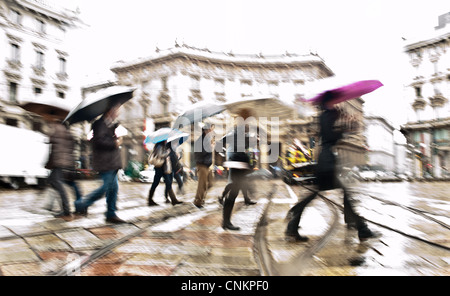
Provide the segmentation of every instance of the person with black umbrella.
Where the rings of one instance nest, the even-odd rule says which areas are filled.
[[[87,215],[87,209],[96,201],[105,195],[107,204],[106,221],[113,223],[125,223],[125,221],[119,218],[116,214],[116,205],[119,186],[117,173],[122,167],[122,163],[120,151],[121,139],[114,134],[118,124],[116,120],[119,114],[120,105],[118,103],[106,111],[103,116],[92,124],[93,136],[91,140],[93,155],[93,169],[99,172],[103,182],[102,186],[87,195],[86,198],[75,202],[76,212],[82,215]]]

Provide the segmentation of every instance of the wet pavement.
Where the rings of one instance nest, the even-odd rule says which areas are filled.
[[[193,275],[239,275],[244,276],[267,275],[450,275],[450,251],[421,241],[428,240],[440,245],[450,247],[450,230],[444,226],[449,226],[450,193],[448,183],[358,183],[354,195],[360,214],[377,224],[369,223],[370,227],[382,233],[382,237],[360,243],[356,231],[345,227],[342,214],[319,197],[305,210],[299,231],[311,239],[306,243],[294,243],[284,240],[285,216],[289,208],[308,192],[301,186],[288,186],[279,180],[255,180],[255,195],[256,205],[246,206],[241,195],[237,198],[232,223],[241,227],[241,231],[226,231],[221,228],[222,216],[217,197],[225,187],[225,181],[219,179],[209,192],[205,207],[199,210],[192,204],[197,182],[189,181],[186,185],[185,194],[178,197],[185,203],[175,206],[165,203],[163,195],[164,186],[160,184],[155,195],[156,207],[147,207],[147,195],[151,184],[121,182],[119,187],[118,216],[130,223],[117,225],[104,222],[105,199],[101,199],[90,208],[88,217],[67,222],[42,209],[50,192],[30,188],[17,191],[0,189],[0,275]],[[84,194],[99,186],[100,181],[79,181]],[[338,203],[342,200],[339,190],[326,192],[325,196]],[[401,204],[404,208],[368,197],[369,193]],[[404,207],[420,208],[423,215],[415,214]],[[386,225],[400,229],[400,234],[379,225]],[[261,256],[261,248],[265,248],[266,256]],[[257,227],[263,217],[263,228]]]
[[[371,229],[381,233],[381,237],[360,242],[355,229],[348,229],[344,223],[343,214],[339,210],[335,227],[332,211],[322,199],[318,198],[305,209],[298,232],[311,238],[307,243],[294,243],[283,241],[283,233],[279,230],[286,228],[285,214],[298,196],[305,196],[310,193],[301,186],[293,186],[283,202],[274,201],[270,206],[267,217],[266,240],[274,260],[272,274],[277,275],[425,275],[450,275],[450,231],[448,227],[450,199],[450,187],[448,183],[439,182],[421,183],[369,183],[353,184],[353,196],[359,213],[373,223],[368,223]],[[342,204],[342,194],[340,190],[333,190],[323,194],[338,204]],[[433,218],[429,220],[398,205],[392,205],[389,200],[406,207],[421,209],[421,213]],[[386,199],[384,203],[367,196],[367,194]],[[439,244],[443,248],[431,244]]]

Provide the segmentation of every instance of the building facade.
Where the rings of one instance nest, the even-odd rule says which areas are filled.
[[[176,44],[173,48],[165,50],[157,50],[153,56],[127,62],[118,62],[110,68],[115,73],[118,84],[137,87],[136,96],[124,105],[124,110],[121,121],[130,133],[124,145],[133,152],[127,159],[134,158],[144,161],[146,152],[141,144],[143,130],[150,132],[162,127],[170,126],[180,113],[195,103],[202,101],[220,103],[254,97],[273,97],[292,107],[292,116],[278,124],[278,143],[269,143],[278,147],[282,156],[295,137],[300,139],[307,147],[314,146],[313,142],[318,142],[317,110],[306,104],[294,99],[306,93],[308,83],[335,75],[319,56],[313,54],[301,55],[286,53],[282,55],[268,56],[212,52],[207,49],[200,49],[185,45]],[[340,154],[357,163],[364,161],[365,146],[364,137],[360,134],[343,141],[339,148]],[[362,119],[362,108],[363,100],[359,99],[343,103],[341,108]],[[192,148],[185,143],[184,148],[184,164],[189,167],[195,165],[191,156]],[[223,122],[233,118],[227,117],[216,119],[216,126],[230,126]],[[227,130],[215,129],[218,137],[222,136]],[[308,108],[313,110],[304,112]],[[268,163],[261,166],[268,167]]]
[[[413,42],[405,46],[405,53],[410,57],[411,70],[408,84],[406,88],[407,98],[410,102],[409,119],[407,123],[400,128],[407,139],[409,149],[413,158],[413,173],[415,177],[443,177],[448,175],[448,168],[450,164],[450,105],[449,101],[450,93],[450,26],[441,24],[430,36],[419,41]]]
[[[37,116],[23,110],[17,106],[26,102],[66,101],[79,91],[72,86],[68,69],[68,63],[70,63],[70,49],[66,47],[66,31],[74,28],[79,20],[77,13],[58,6],[48,1],[26,0],[6,0],[0,2],[0,123],[45,132],[46,124]]]
[[[366,128],[365,130],[368,147],[368,152],[367,154],[368,158],[367,163],[368,165],[380,167],[388,171],[395,171],[396,169],[395,150],[396,148],[393,135],[394,127],[382,117],[374,116],[366,116],[364,120]]]

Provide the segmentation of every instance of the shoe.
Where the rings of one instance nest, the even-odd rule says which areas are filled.
[[[178,204],[183,204],[183,201],[176,200],[175,202],[172,202],[173,207],[174,206]]]
[[[148,206],[157,206],[159,205],[152,200],[149,200],[148,202]]]
[[[112,223],[115,224],[120,224],[127,223],[127,222],[123,220],[116,216],[112,217],[106,218],[106,222]]]
[[[285,239],[288,241],[295,242],[305,242],[309,240],[309,238],[304,236],[302,236],[297,232],[293,233],[286,231],[285,235]]]
[[[235,226],[232,224],[230,223],[232,222],[227,222],[229,223],[223,223],[222,228],[225,230],[231,230],[235,231],[240,230],[240,227]]]
[[[62,214],[58,214],[53,217],[58,218],[60,218],[66,221],[67,222],[71,221],[75,218],[74,217],[71,213],[67,214],[61,213]]]
[[[372,231],[367,227],[360,230],[358,230],[358,237],[361,243],[361,241],[364,241],[373,238],[377,238],[381,236],[381,233],[373,231]]]
[[[205,207],[202,205],[198,205],[194,203],[194,207],[195,205],[198,209],[202,209]]]
[[[245,205],[253,205],[257,204],[257,202],[250,200],[246,201],[245,200]]]
[[[88,211],[86,207],[84,210],[77,210],[73,213],[77,216],[87,217],[88,215]]]

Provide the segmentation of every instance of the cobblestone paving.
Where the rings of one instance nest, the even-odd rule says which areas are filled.
[[[130,223],[119,225],[106,224],[103,214],[106,208],[104,198],[89,208],[88,218],[81,218],[68,222],[54,217],[42,208],[51,192],[34,189],[25,189],[14,191],[5,189],[0,191],[0,211],[3,216],[0,220],[0,274],[5,275],[47,275],[60,271],[72,262],[81,262],[93,256],[116,241],[134,233],[143,232],[111,250],[93,262],[80,269],[70,270],[70,274],[81,275],[260,275],[253,253],[254,230],[267,203],[265,196],[270,184],[259,186],[255,199],[259,203],[253,206],[245,206],[242,201],[242,197],[238,197],[233,216],[233,222],[241,227],[241,231],[235,232],[224,231],[221,227],[221,207],[217,201],[217,196],[222,192],[226,181],[217,180],[214,187],[209,191],[205,208],[201,210],[192,205],[197,183],[190,180],[185,187],[185,194],[178,197],[186,203],[175,206],[165,203],[163,195],[164,186],[160,184],[155,195],[155,200],[160,206],[150,207],[146,206],[148,192],[151,184],[121,182],[119,187],[118,216]],[[83,193],[87,193],[99,186],[100,181],[79,181]]]

